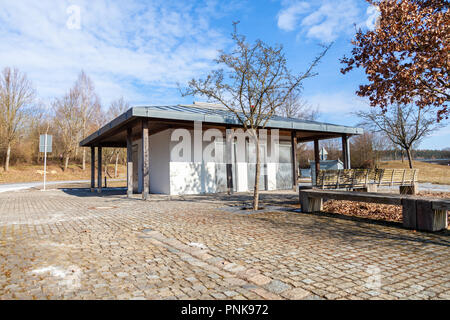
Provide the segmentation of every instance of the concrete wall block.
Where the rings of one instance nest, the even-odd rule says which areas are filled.
[[[403,199],[402,202],[402,221],[403,227],[410,229],[417,229],[417,217],[416,202],[415,200],[407,199]]]

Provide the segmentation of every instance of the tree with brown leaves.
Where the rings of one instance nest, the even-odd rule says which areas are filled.
[[[355,68],[363,68],[369,80],[369,84],[361,85],[356,93],[363,97],[368,97],[372,106],[378,106],[385,110],[391,105],[398,104],[405,105],[413,103],[420,107],[433,106],[437,111],[437,120],[448,119],[449,112],[448,105],[450,98],[449,63],[450,41],[450,29],[449,2],[445,0],[366,0],[372,5],[379,9],[380,15],[375,30],[358,30],[352,44],[354,45],[351,57],[345,57],[340,61],[346,66],[340,70],[344,74]]]

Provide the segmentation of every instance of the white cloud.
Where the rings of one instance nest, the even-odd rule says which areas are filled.
[[[355,111],[364,109],[368,110],[370,107],[368,103],[362,98],[355,95],[350,92],[338,91],[339,92],[323,93],[307,96],[304,98],[313,106],[317,106],[320,113],[324,115],[333,115],[341,116],[345,114],[349,114]]]
[[[380,15],[380,10],[378,6],[374,6],[372,5],[367,8],[366,12],[368,16],[366,21],[365,23],[367,28],[371,30],[373,30],[378,23],[379,23]]]
[[[291,5],[283,9],[278,13],[277,17],[278,19],[277,24],[280,29],[287,31],[293,31],[297,26],[298,20],[301,14],[306,12],[310,5],[305,2],[298,2]]]
[[[367,20],[367,16],[364,16],[357,0],[320,0],[308,3],[298,1],[282,2],[282,8],[278,15],[278,27],[283,30],[288,31],[300,30],[299,35],[303,35],[309,38],[327,42],[333,41],[343,34],[348,35],[354,31],[353,24],[360,25]],[[371,14],[371,11],[365,14]]]
[[[27,73],[42,97],[47,100],[63,94],[74,82],[79,71],[83,69],[92,77],[105,104],[121,95],[132,101],[153,103],[168,94],[164,89],[153,92],[156,87],[173,90],[177,82],[185,83],[189,79],[211,68],[213,59],[217,53],[217,49],[223,47],[226,42],[222,35],[210,26],[210,19],[214,19],[214,12],[218,12],[223,4],[214,2],[198,5],[188,2],[174,2],[170,4],[158,0],[150,2],[130,1],[83,0],[67,1],[42,0],[38,1],[16,1],[0,0],[0,55],[1,67],[14,66]],[[66,11],[71,6],[80,6],[80,28],[69,28],[73,23],[73,11]]]
[[[305,100],[312,106],[318,109],[319,113],[318,121],[350,126],[356,126],[361,120],[352,113],[359,110],[369,110],[370,107],[367,101],[362,98],[355,95],[351,92],[339,91],[335,92],[327,92],[310,95],[305,95]]]

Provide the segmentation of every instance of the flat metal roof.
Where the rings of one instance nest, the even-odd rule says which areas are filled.
[[[128,122],[134,119],[141,118],[157,119],[170,121],[171,120],[187,121],[188,122],[199,121],[207,123],[227,125],[242,126],[239,120],[233,112],[217,108],[207,108],[194,105],[178,105],[174,106],[141,106],[133,107],[92,134],[81,141],[79,146],[89,146],[94,139],[98,142],[101,137],[107,137],[109,132],[118,128]],[[275,129],[295,130],[337,134],[357,135],[363,133],[363,129],[355,127],[345,126],[294,118],[288,118],[274,115],[267,123],[266,128]]]

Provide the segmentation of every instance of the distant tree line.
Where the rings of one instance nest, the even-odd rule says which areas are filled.
[[[385,149],[385,141],[381,135],[377,133],[366,131],[364,134],[352,137],[350,140],[351,166],[353,168],[372,168],[378,165],[382,158],[382,153]],[[339,160],[343,161],[342,140],[340,139],[319,140],[319,148],[324,147],[328,153],[327,160]],[[310,164],[309,161],[314,161],[314,151],[312,143],[304,143],[298,149],[297,157],[299,161],[300,168],[309,168]]]
[[[426,149],[422,150],[413,150],[414,160],[442,159],[450,159],[450,150],[435,150]],[[382,160],[402,160],[402,154],[400,150],[391,149],[393,150],[384,150],[381,154]]]
[[[41,164],[43,155],[38,149],[40,135],[45,133],[53,135],[53,148],[52,153],[48,155],[50,161],[60,163],[62,170],[67,170],[70,163],[80,165],[82,170],[86,170],[86,162],[90,157],[90,149],[78,147],[81,140],[127,110],[130,106],[123,98],[119,98],[111,103],[107,108],[102,108],[101,102],[92,80],[84,71],[80,72],[77,79],[64,95],[56,97],[46,104],[39,99],[31,82],[24,73],[15,68],[5,67],[0,74],[0,159],[4,171],[8,171],[10,166],[18,163],[33,164]],[[117,167],[119,163],[125,163],[125,152],[117,148],[105,148],[103,155],[103,161],[107,171],[107,164],[115,163],[114,176],[117,176]]]

